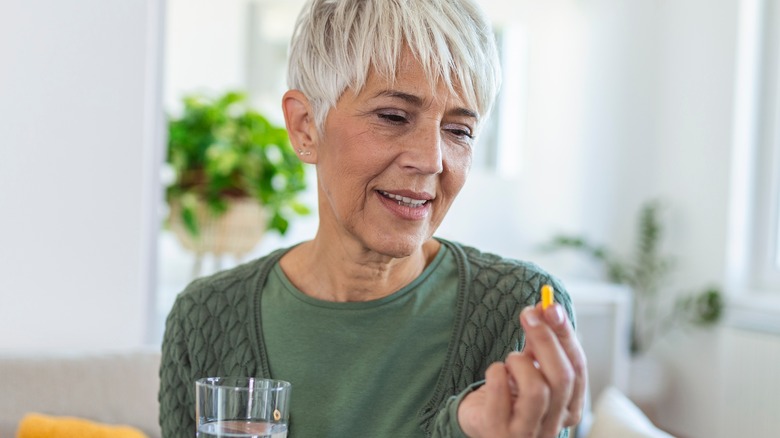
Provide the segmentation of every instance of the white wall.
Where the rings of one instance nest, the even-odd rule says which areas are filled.
[[[181,97],[187,93],[200,92],[222,92],[228,89],[242,88],[246,82],[246,69],[247,31],[248,17],[246,16],[248,0],[166,0],[166,9],[164,91],[164,103],[167,110],[175,110]]]
[[[736,1],[711,2],[704,0],[689,0],[665,5],[661,15],[663,55],[660,60],[662,87],[660,91],[658,161],[654,184],[658,191],[671,202],[674,214],[670,223],[669,250],[677,255],[680,265],[675,286],[681,289],[698,287],[711,283],[725,284],[729,209],[730,161],[732,151],[738,10]],[[722,425],[711,419],[727,417],[727,412],[718,410],[725,394],[720,385],[719,338],[681,333],[667,355],[667,365],[672,379],[666,398],[673,403],[666,403],[660,414],[670,428],[695,437],[722,436]],[[749,424],[750,418],[736,417],[730,420],[734,424]]]
[[[62,1],[58,0],[8,0],[0,3],[0,298],[0,351],[80,350],[135,346],[146,342],[152,278],[152,238],[157,225],[152,212],[157,203],[156,167],[160,155],[152,148],[159,125],[159,27],[161,18],[158,1],[147,0],[108,2],[101,0]]]

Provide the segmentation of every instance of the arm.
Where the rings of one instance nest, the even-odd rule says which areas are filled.
[[[462,351],[480,352],[478,356],[468,356],[465,361],[457,364],[461,374],[456,374],[456,379],[466,384],[485,378],[489,366],[494,363],[504,363],[512,356],[511,364],[517,361],[515,350],[522,350],[525,345],[523,354],[535,360],[534,343],[539,344],[537,350],[544,353],[548,347],[560,352],[562,342],[566,345],[573,359],[557,357],[564,365],[568,364],[576,375],[577,388],[572,388],[572,394],[581,394],[579,399],[571,407],[575,412],[566,422],[576,422],[580,413],[575,405],[584,399],[585,371],[584,356],[574,334],[575,320],[572,304],[569,296],[562,284],[532,265],[522,264],[519,268],[513,264],[505,265],[497,264],[491,259],[481,259],[475,276],[479,281],[473,282],[474,292],[471,297],[471,327],[476,329],[467,332],[461,340],[467,344]],[[482,387],[483,380],[445,401],[432,422],[431,436],[439,437],[464,436],[457,418],[461,407],[477,400],[485,391]],[[555,321],[556,313],[540,314],[545,328],[541,330],[527,326],[523,318],[517,318],[522,309],[538,309],[540,284],[551,284],[555,287],[557,304],[550,312],[563,311],[562,319]],[[543,436],[568,437],[568,429],[552,427]],[[483,265],[493,268],[482,270],[478,268]],[[551,361],[547,368],[553,369]],[[492,275],[497,270],[500,275]],[[466,398],[466,403],[460,404]]]
[[[468,387],[459,394],[451,397],[447,399],[443,407],[439,412],[434,420],[433,429],[431,436],[433,438],[467,438],[459,425],[457,413],[460,402],[469,394],[485,383],[481,381],[473,384]]]
[[[194,385],[190,378],[190,360],[187,345],[187,331],[184,326],[185,306],[178,297],[166,321],[166,327],[162,347],[162,354],[160,370],[160,387],[158,397],[160,405],[159,418],[163,438],[169,438],[195,435],[194,400]]]

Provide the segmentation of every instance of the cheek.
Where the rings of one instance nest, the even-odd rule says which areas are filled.
[[[370,131],[363,130],[359,131],[341,128],[334,129],[325,145],[326,151],[321,160],[318,167],[318,172],[327,175],[325,179],[326,191],[329,197],[341,205],[352,206],[347,209],[359,209],[363,199],[367,196],[372,182],[377,175],[387,166],[385,154],[386,148],[377,146],[376,140],[372,138]]]
[[[472,164],[472,152],[470,148],[466,150],[454,150],[449,153],[447,159],[447,176],[448,190],[454,191],[453,196],[463,187]]]

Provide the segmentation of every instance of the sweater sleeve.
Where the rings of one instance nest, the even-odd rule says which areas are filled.
[[[186,313],[183,299],[179,296],[168,316],[162,346],[162,353],[160,371],[160,387],[158,397],[160,406],[159,411],[159,420],[163,438],[175,438],[195,435],[195,415],[194,384],[191,380],[190,361],[186,339],[185,317]]]
[[[484,383],[484,380],[470,385],[460,393],[447,399],[443,407],[434,420],[432,438],[468,438],[462,430],[458,422],[457,413],[460,402],[468,395]]]
[[[576,329],[576,318],[569,294],[560,281],[532,263],[509,259],[446,241],[456,253],[464,255],[464,266],[468,266],[467,273],[468,295],[465,320],[459,348],[461,352],[455,360],[453,382],[449,394],[454,394],[441,403],[439,410],[431,419],[430,437],[453,438],[466,436],[458,423],[457,412],[460,402],[483,383],[485,370],[492,362],[504,360],[511,351],[523,350],[525,335],[517,317],[524,307],[536,305],[540,299],[540,289],[543,284],[551,284],[556,290],[555,300],[564,307],[572,325]],[[557,438],[566,438],[570,435],[568,429],[562,429]]]

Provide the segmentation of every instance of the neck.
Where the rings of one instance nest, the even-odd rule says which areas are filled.
[[[431,239],[408,256],[399,258],[381,254],[356,244],[336,244],[325,242],[319,235],[313,240],[302,244],[294,248],[283,257],[280,263],[283,270],[293,284],[304,293],[318,299],[335,302],[370,301],[390,295],[407,285],[419,276],[436,255],[440,245],[438,241]]]

